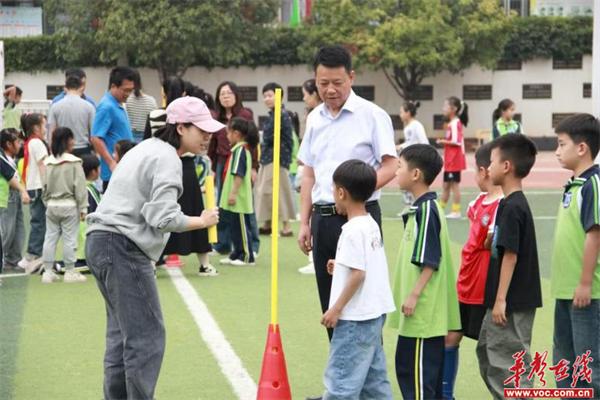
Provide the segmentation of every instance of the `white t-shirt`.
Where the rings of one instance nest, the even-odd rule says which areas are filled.
[[[340,318],[341,320],[362,321],[377,318],[382,315],[394,311],[395,307],[389,281],[387,262],[380,231],[378,225],[370,215],[352,218],[344,225],[338,243],[336,255],[336,262],[333,277],[329,307],[331,308],[337,301],[345,287],[352,268],[365,271],[365,279],[352,298],[343,309]]]
[[[405,141],[402,146],[403,149],[411,145],[418,144],[430,144],[426,134],[424,126],[417,120],[413,119],[408,125],[404,127],[403,132],[405,137]]]
[[[46,147],[40,139],[35,138],[28,142],[29,160],[26,175],[26,190],[35,190],[43,188],[40,171],[38,163],[49,155]]]

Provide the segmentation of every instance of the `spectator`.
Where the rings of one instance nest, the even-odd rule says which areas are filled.
[[[17,86],[9,86],[4,92],[4,96],[5,100],[3,112],[3,128],[13,128],[18,130],[22,130],[21,123],[21,110],[17,109],[16,107],[21,101],[23,91]]]
[[[86,73],[82,69],[76,68],[70,68],[65,71],[65,81],[71,76],[75,76],[79,78],[82,83],[82,87],[80,97],[88,102],[95,108],[97,107],[95,101],[84,93],[85,91],[87,80]],[[52,105],[62,100],[66,95],[66,90],[55,96],[52,100]]]
[[[155,98],[142,92],[142,87],[141,78],[139,72],[135,70],[134,89],[133,94],[129,96],[126,102],[126,110],[128,114],[131,125],[132,132],[135,143],[139,143],[144,137],[144,133],[147,119],[151,111],[157,109],[157,104]]]

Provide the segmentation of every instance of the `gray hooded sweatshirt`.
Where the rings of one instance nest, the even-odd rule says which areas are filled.
[[[133,242],[152,260],[157,261],[165,247],[171,232],[183,232],[188,225],[188,217],[183,214],[177,200],[183,191],[182,182],[182,164],[175,148],[163,140],[156,138],[150,138],[137,145],[124,156],[113,173],[107,189],[96,211],[87,217],[88,233],[95,231],[107,231],[122,234]]]

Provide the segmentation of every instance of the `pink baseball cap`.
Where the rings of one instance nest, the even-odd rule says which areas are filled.
[[[200,129],[209,133],[213,133],[225,128],[225,125],[218,121],[212,118],[211,112],[203,101],[195,97],[188,96],[177,99],[170,103],[166,110],[167,116],[167,123],[173,124],[180,123],[191,123]]]

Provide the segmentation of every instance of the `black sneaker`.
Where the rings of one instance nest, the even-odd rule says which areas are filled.
[[[198,273],[199,276],[218,276],[219,274],[218,272],[212,265],[208,264],[207,266],[201,265],[200,265]]]

